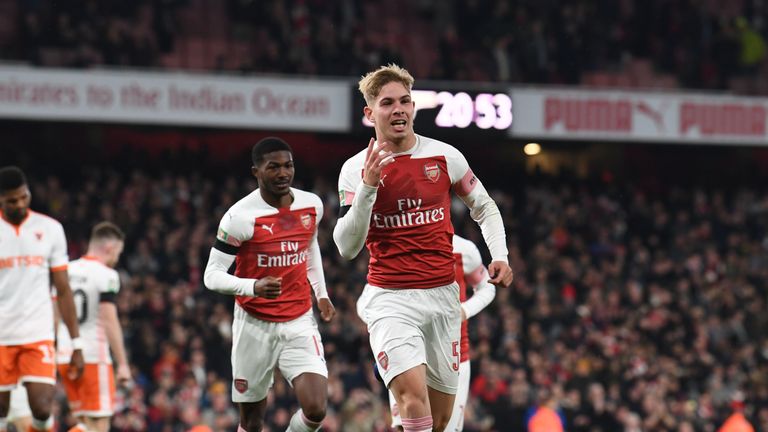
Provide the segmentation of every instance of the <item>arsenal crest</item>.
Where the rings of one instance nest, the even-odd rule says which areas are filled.
[[[302,226],[306,229],[309,229],[312,225],[312,218],[311,214],[302,214],[300,218]]]
[[[382,368],[385,372],[388,368],[388,358],[387,354],[383,351],[382,351],[377,355],[377,359],[379,363],[379,364]]]
[[[437,182],[440,176],[440,168],[437,162],[432,163],[428,163],[424,165],[424,173],[426,177],[430,182],[435,183]]]
[[[247,389],[248,388],[248,384],[247,380],[243,379],[235,379],[234,382],[234,386],[236,390],[240,393],[244,393]]]

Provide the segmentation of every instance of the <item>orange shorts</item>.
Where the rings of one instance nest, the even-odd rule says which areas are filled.
[[[19,345],[0,346],[0,391],[12,390],[20,382],[35,382],[55,385],[56,381],[53,340],[45,340],[37,342]]]
[[[82,376],[77,380],[72,380],[67,377],[68,365],[59,365],[58,370],[73,414],[77,416],[100,417],[110,417],[113,413],[114,407],[115,384],[112,364],[100,363],[86,363]]]

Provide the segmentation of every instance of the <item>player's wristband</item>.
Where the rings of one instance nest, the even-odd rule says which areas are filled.
[[[71,340],[71,344],[73,351],[76,350],[83,350],[84,346],[83,339],[82,341],[81,337],[77,337]]]

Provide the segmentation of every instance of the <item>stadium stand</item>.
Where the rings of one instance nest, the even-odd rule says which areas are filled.
[[[763,186],[768,159],[763,151],[740,155],[756,164],[735,168],[730,153],[687,148],[668,151],[627,149],[621,173],[594,172],[589,177],[501,172],[488,181],[506,217],[515,282],[469,324],[474,344],[471,394],[464,431],[523,431],[526,414],[544,392],[555,392],[569,431],[714,431],[736,410],[743,410],[758,432],[768,432],[768,194]],[[473,0],[439,1],[204,0],[106,1],[0,0],[0,60],[46,67],[215,71],[265,75],[356,76],[389,60],[403,63],[419,78],[462,81],[563,84],[610,88],[707,89],[754,95],[768,95],[765,55],[765,3],[758,0],[536,1]],[[257,134],[211,134],[197,129],[186,134],[162,128],[96,127],[2,122],[0,165],[23,165],[33,187],[33,208],[55,216],[65,225],[72,259],[84,253],[89,228],[95,220],[110,219],[127,231],[126,250],[119,265],[123,287],[117,301],[137,385],[119,391],[119,411],[113,421],[113,431],[186,431],[203,424],[215,431],[234,431],[239,415],[230,398],[231,300],[204,289],[201,275],[219,218],[234,201],[255,186],[241,162]],[[324,198],[326,211],[319,236],[329,290],[340,315],[330,324],[321,324],[329,370],[329,411],[323,427],[329,431],[386,431],[388,415],[382,385],[373,377],[366,330],[355,314],[355,302],[366,273],[365,256],[350,263],[341,260],[330,239],[336,216],[338,167],[310,157],[306,142],[336,151],[333,160],[341,160],[361,147],[358,139],[295,134],[287,140],[298,149],[298,183]],[[266,418],[269,431],[283,431],[295,407],[292,393],[282,380],[276,380]],[[482,238],[464,213],[455,213],[457,232],[480,243]],[[681,165],[679,156],[691,149],[707,154],[699,171]],[[73,422],[61,393],[55,410],[63,428]],[[732,169],[728,183],[719,175]]]
[[[563,5],[556,1],[516,2],[497,0],[418,1],[360,2],[349,0],[330,2],[313,0],[263,1],[229,0],[97,1],[75,2],[44,0],[34,1],[2,0],[0,4],[0,58],[45,66],[70,67],[118,66],[312,75],[354,76],[391,61],[407,64],[416,78],[470,81],[571,84],[613,88],[693,88],[727,90],[741,94],[767,94],[768,86],[761,78],[766,72],[766,6],[759,0],[727,1],[723,0],[573,1]]]
[[[737,389],[745,395],[747,411],[761,431],[768,429],[768,369],[766,244],[768,200],[763,189],[736,184],[708,189],[685,184],[660,191],[651,184],[631,186],[602,179],[579,180],[541,175],[517,182],[495,185],[510,234],[511,260],[517,273],[513,289],[499,290],[495,301],[469,324],[474,341],[473,378],[465,431],[523,430],[524,415],[539,393],[556,387],[569,431],[669,430],[713,431],[730,413],[732,396]],[[30,175],[35,208],[59,216],[68,232],[72,257],[83,252],[90,221],[107,218],[126,228],[128,244],[119,268],[124,281],[118,302],[137,385],[122,394],[120,413],[114,419],[114,431],[185,430],[204,422],[215,430],[232,430],[238,417],[228,398],[231,300],[203,289],[200,272],[207,258],[211,235],[223,211],[253,185],[253,180],[229,174],[242,160],[213,161],[204,150],[191,148],[150,154],[130,146],[94,153],[87,144],[70,144],[67,150],[83,162],[75,166],[60,163],[57,147],[35,141],[37,151],[11,151],[11,162],[37,161]],[[336,190],[325,169],[297,179],[325,199],[327,212],[320,233],[328,285],[340,316],[330,324],[321,324],[329,366],[330,407],[324,430],[386,431],[387,410],[381,399],[381,384],[372,377],[365,327],[355,316],[355,302],[366,272],[366,261],[342,262],[329,239],[335,218]],[[283,380],[276,380],[267,420],[271,431],[283,430],[295,403]],[[479,234],[463,212],[455,214],[457,231],[479,242]],[[20,135],[37,140],[34,133]]]

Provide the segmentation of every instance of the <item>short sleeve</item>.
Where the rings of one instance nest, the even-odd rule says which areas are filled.
[[[253,226],[248,224],[240,217],[234,209],[229,209],[221,219],[217,233],[217,239],[224,243],[238,248],[244,242],[251,239],[253,235]]]
[[[100,286],[101,293],[110,293],[115,294],[119,292],[120,288],[120,280],[119,275],[115,270],[110,270],[106,276],[106,280],[104,284]]]
[[[339,197],[340,206],[347,206],[351,205],[357,188],[362,180],[362,167],[358,161],[359,158],[355,157],[356,158],[349,159],[343,166],[341,170],[338,183]]]
[[[462,263],[466,282],[471,286],[475,286],[483,280],[487,278],[487,271],[482,262],[482,258],[478,248],[473,244],[475,243],[468,242],[468,246],[462,254]]]
[[[52,243],[51,252],[49,258],[49,268],[54,271],[58,269],[65,269],[69,261],[68,257],[66,237],[62,225],[57,222],[52,225]]]
[[[324,213],[324,206],[322,200],[317,196],[315,196],[315,201],[316,217],[315,228],[316,232],[319,228],[319,225]]]
[[[462,251],[462,260],[464,273],[468,274],[475,270],[479,267],[483,267],[482,258],[478,248],[473,243],[468,241],[464,251]]]

